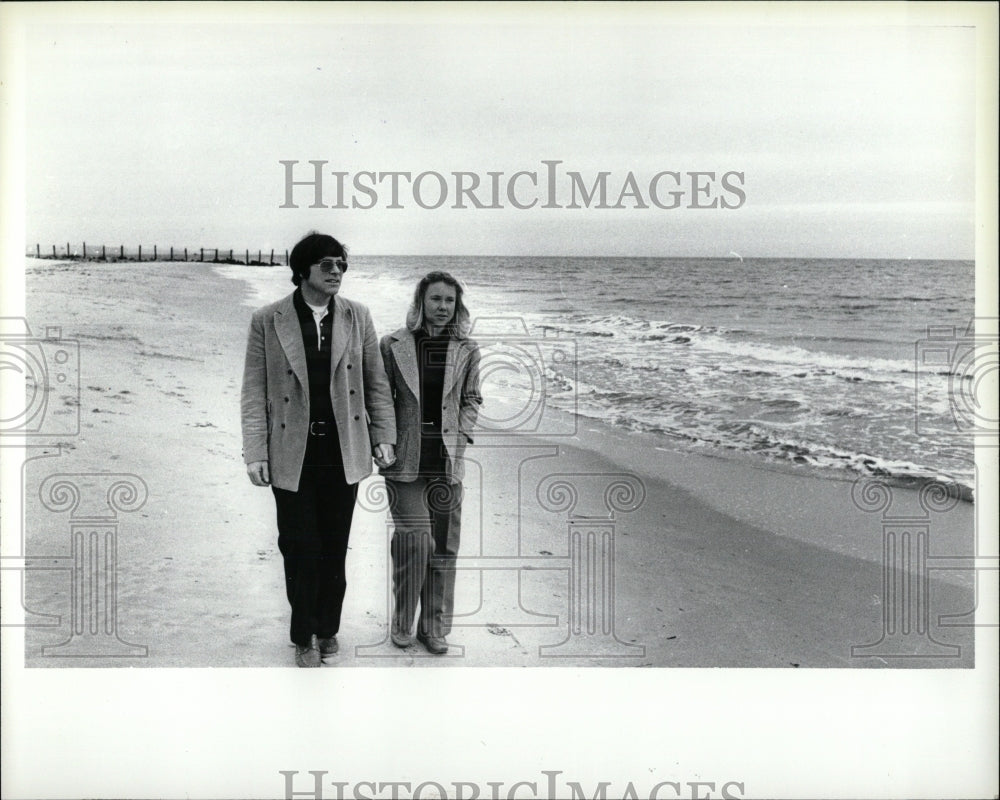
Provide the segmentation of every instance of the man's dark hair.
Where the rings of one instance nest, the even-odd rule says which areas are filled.
[[[296,244],[289,255],[289,265],[292,271],[292,281],[296,286],[300,285],[303,279],[308,276],[311,266],[326,257],[347,258],[347,247],[331,236],[312,231]]]

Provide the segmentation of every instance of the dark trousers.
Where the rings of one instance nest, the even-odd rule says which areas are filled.
[[[460,543],[462,483],[448,483],[445,479],[421,477],[412,482],[389,481],[390,508],[395,528],[390,547],[392,560],[394,608],[392,625],[404,633],[411,632],[419,601],[420,608],[419,629],[426,636],[445,637],[451,630],[454,605],[455,563]]]
[[[308,646],[314,634],[321,638],[330,638],[339,632],[343,602],[346,592],[346,555],[358,484],[347,484],[336,437],[310,437],[298,489],[294,492],[273,487],[277,510],[278,546],[283,557],[287,597],[291,607],[290,639],[297,645]]]

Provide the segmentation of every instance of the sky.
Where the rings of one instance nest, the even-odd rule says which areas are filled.
[[[579,255],[972,258],[974,254],[976,82],[975,33],[970,27],[919,23],[917,16],[742,15],[665,6],[590,7],[578,14],[432,7],[391,15],[382,8],[272,10],[239,23],[219,14],[153,12],[43,19],[24,28],[25,244],[160,246],[284,250],[310,228],[334,233],[357,253]],[[333,171],[345,172],[348,191],[357,172],[440,173],[449,185],[439,209],[418,206],[409,181],[402,182],[400,208],[389,208],[388,183],[382,182],[373,208],[310,208],[312,188],[295,187],[295,208],[285,208],[285,161],[297,161],[296,181],[312,177],[311,159],[324,161],[324,203],[335,205]],[[515,197],[542,199],[531,209],[514,209],[505,196],[506,181],[519,170],[546,176],[545,160],[559,161],[558,203],[568,206],[572,171],[589,187],[604,172],[612,207],[631,172],[646,208],[629,195],[620,208],[541,208],[547,195],[521,177]],[[454,171],[474,172],[487,188],[490,172],[502,172],[499,208],[455,208]],[[649,200],[649,182],[661,172],[677,172],[686,193],[679,208],[660,209]],[[714,172],[707,194],[692,202],[690,172]],[[433,205],[441,190],[433,174],[421,186],[423,204]],[[743,198],[720,187],[723,173],[738,173]],[[710,197],[725,198],[737,208],[691,208]]]

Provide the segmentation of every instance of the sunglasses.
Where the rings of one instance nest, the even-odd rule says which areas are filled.
[[[346,272],[348,265],[347,261],[342,258],[336,258],[331,257],[320,260],[317,264],[322,272],[328,274],[333,272],[335,268],[341,273]]]

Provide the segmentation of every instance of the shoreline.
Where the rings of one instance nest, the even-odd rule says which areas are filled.
[[[578,416],[574,436],[479,437],[469,451],[453,655],[437,660],[420,651],[397,651],[386,642],[388,615],[387,525],[378,501],[379,478],[363,483],[352,536],[340,666],[967,667],[974,664],[973,629],[933,625],[936,639],[957,651],[947,660],[912,653],[906,658],[852,657],[850,649],[878,641],[882,626],[882,524],[852,502],[850,481],[792,474],[713,456],[670,451],[643,434],[626,433]],[[270,494],[249,485],[240,456],[238,396],[251,289],[220,274],[213,266],[166,262],[156,272],[121,272],[121,266],[75,262],[44,269],[28,269],[28,318],[33,327],[59,323],[66,339],[80,342],[80,434],[39,452],[25,467],[26,553],[33,558],[67,551],[67,517],[39,504],[39,487],[51,473],[124,473],[140,477],[150,495],[141,510],[120,516],[118,563],[119,639],[149,648],[145,658],[70,659],[41,652],[66,640],[70,589],[61,569],[29,571],[25,598],[32,613],[61,615],[63,628],[28,627],[25,634],[27,666],[290,666],[286,609]],[[571,643],[572,546],[582,520],[599,521],[612,544],[611,635],[571,655],[559,654],[560,641]],[[959,558],[975,553],[973,505],[962,503],[928,519],[935,554]],[[975,605],[971,573],[954,569],[929,575],[935,618],[969,612]],[[577,487],[578,508],[567,509],[539,488],[566,474]],[[609,511],[607,485],[630,474],[640,482],[641,504],[619,496]],[[892,490],[892,513],[920,513],[917,491]]]
[[[850,481],[865,479],[879,480],[892,487],[917,489],[933,484],[935,489],[969,502],[974,501],[973,469],[953,474],[931,460],[921,463],[870,454],[863,450],[853,451],[820,444],[804,444],[792,436],[783,443],[780,433],[766,448],[737,438],[728,439],[723,435],[705,439],[694,432],[673,431],[656,427],[629,414],[615,415],[610,410],[590,405],[586,386],[578,381],[576,394],[565,391],[567,387],[556,377],[553,396],[545,404],[545,413],[564,420],[555,427],[560,429],[585,424],[607,425],[625,435],[639,435],[663,448],[748,463],[751,467],[761,465],[787,471],[793,475],[812,474]],[[214,271],[231,279],[243,281],[252,287],[253,300],[246,301],[248,306],[255,307],[269,301],[276,286],[282,290],[288,286],[283,268],[277,275],[269,271],[247,270],[246,266],[214,264]],[[404,309],[396,309],[387,316],[382,303],[376,303],[372,309],[377,328],[395,329],[396,316]],[[479,335],[491,338],[494,310],[484,310],[482,318],[486,328]],[[553,328],[540,323],[529,335],[545,337]],[[383,289],[382,278],[392,284],[393,274],[380,274],[375,270],[378,275],[377,286]],[[527,401],[526,389],[521,387],[519,399]],[[970,446],[967,456],[971,465],[974,454]],[[744,425],[751,427],[758,423],[748,419]],[[369,264],[359,269],[372,271],[373,266]],[[368,299],[361,290],[357,299]],[[365,273],[365,281],[372,280],[372,275]]]
[[[884,485],[892,499],[891,516],[932,519],[922,506],[921,487],[894,483],[879,476],[845,476],[726,454],[693,452],[663,447],[655,434],[639,434],[588,418],[580,418],[579,430],[573,437],[536,437],[543,441],[580,451],[579,461],[595,456],[627,471],[639,473],[644,479],[671,492],[680,492],[740,523],[754,526],[768,533],[811,544],[817,544],[844,555],[882,563],[880,516],[865,510],[859,496],[872,486]],[[967,555],[976,513],[974,504],[949,492],[949,525],[940,528],[938,546],[947,551]],[[956,571],[938,576],[959,585],[969,585],[969,575]]]
[[[659,431],[638,430],[606,422],[597,417],[553,407],[549,413],[571,420],[570,424],[599,435],[607,435],[617,439],[627,438],[640,440],[648,447],[663,452],[734,463],[746,469],[772,472],[797,478],[809,478],[851,484],[864,480],[884,483],[888,488],[915,491],[932,487],[950,497],[975,506],[975,488],[952,481],[943,476],[884,474],[876,469],[867,474],[848,469],[809,463],[793,463],[757,457],[745,450],[720,444],[694,443],[677,444],[676,440],[682,437]]]

